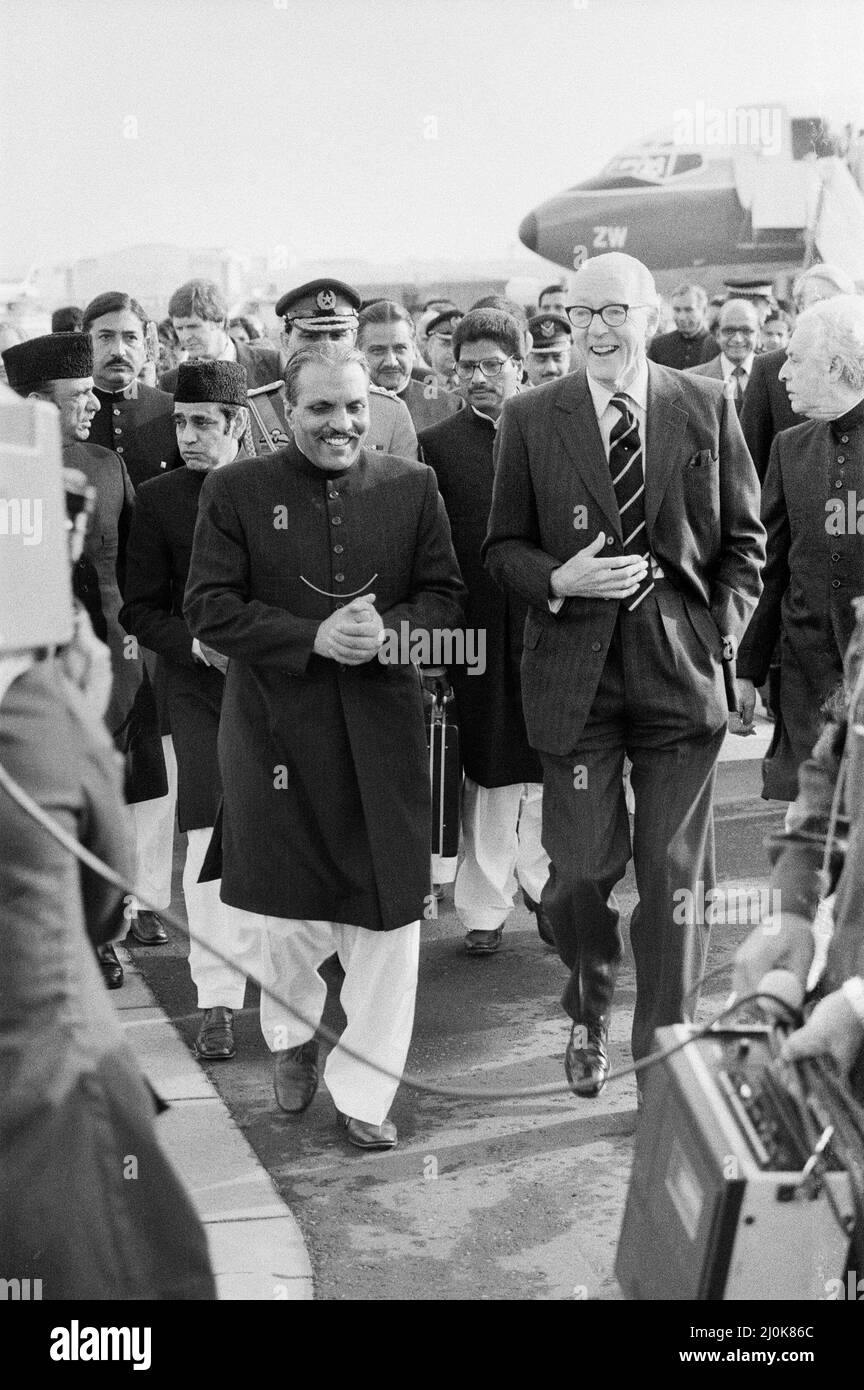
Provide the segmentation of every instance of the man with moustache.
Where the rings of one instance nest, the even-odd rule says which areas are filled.
[[[576,1095],[597,1096],[606,1082],[609,1017],[622,946],[615,891],[632,851],[622,774],[625,755],[631,759],[635,813],[632,852],[640,897],[629,926],[638,982],[631,1043],[636,1060],[649,1053],[655,1028],[687,1017],[707,949],[707,926],[690,916],[682,926],[676,908],[682,888],[697,902],[699,887],[713,884],[712,800],[716,759],[726,731],[727,705],[721,657],[739,640],[760,593],[765,534],[758,517],[758,485],[735,412],[720,384],[648,362],[645,341],[658,320],[658,297],[652,276],[643,263],[614,251],[589,259],[574,277],[568,314],[587,366],[542,389],[521,393],[504,405],[496,448],[496,475],[485,555],[492,577],[529,601],[522,664],[522,692],[529,742],[540,752],[544,775],[543,842],[552,863],[542,901],[570,976],[561,1003],[574,1021],[564,1065]]]
[[[837,296],[815,304],[799,316],[780,375],[796,415],[807,420],[775,436],[762,492],[762,519],[768,535],[763,593],[738,652],[737,687],[743,727],[752,724],[756,685],[763,683],[778,637],[780,641],[779,697],[774,737],[763,764],[763,798],[793,801],[798,794],[798,768],[811,753],[819,731],[821,706],[842,680],[844,654],[854,628],[853,600],[864,593],[864,522],[856,510],[855,499],[864,498],[864,300],[857,296]]]
[[[500,948],[504,924],[513,908],[513,894],[518,884],[546,942],[555,944],[539,904],[548,875],[548,858],[541,844],[542,770],[538,754],[529,746],[522,709],[519,670],[527,605],[523,598],[494,584],[479,557],[487,528],[494,475],[493,448],[504,403],[520,391],[523,343],[520,325],[510,315],[496,309],[474,309],[458,322],[453,339],[456,369],[468,408],[419,436],[424,458],[434,469],[452,527],[454,547],[467,588],[465,627],[485,635],[486,669],[449,668],[457,702],[465,777],[462,802],[464,853],[453,890],[456,910],[465,931],[465,950],[473,956],[488,956]]]
[[[463,589],[434,472],[422,464],[364,449],[369,416],[368,365],[359,350],[339,344],[295,352],[285,373],[292,441],[284,450],[212,471],[202,487],[184,610],[191,633],[229,658],[219,735],[219,757],[224,799],[222,897],[245,944],[244,957],[262,980],[262,1031],[274,1058],[274,1091],[281,1110],[298,1115],[310,1105],[318,1084],[316,1032],[327,992],[317,968],[336,950],[346,972],[341,1001],[349,1022],[328,1060],[324,1075],[349,1142],[363,1149],[393,1148],[398,1135],[387,1117],[410,1044],[417,978],[419,923],[429,899],[430,789],[421,686],[415,666],[378,661],[386,630],[450,628],[460,622]]]
[[[226,1060],[234,1056],[233,1017],[243,1005],[246,979],[242,971],[207,951],[206,940],[231,960],[236,948],[228,915],[219,897],[219,881],[198,882],[215,821],[221,794],[217,755],[217,738],[227,658],[194,639],[183,616],[183,602],[201,489],[207,474],[243,456],[242,441],[247,423],[245,369],[236,363],[201,360],[179,365],[173,408],[177,442],[186,467],[142,483],[136,496],[127,552],[125,601],[119,617],[125,630],[160,657],[178,776],[177,814],[180,831],[188,836],[183,885],[190,933],[189,966],[203,1016],[196,1041],[197,1056],[210,1060]]]
[[[395,395],[406,405],[417,433],[445,419],[460,409],[463,400],[456,393],[440,390],[436,381],[425,385],[411,377],[416,355],[413,319],[408,311],[393,301],[379,300],[360,311],[356,345],[364,352],[369,364],[372,384]]]
[[[287,292],[278,301],[274,309],[283,322],[281,344],[287,363],[301,349],[329,344],[355,346],[361,297],[353,287],[330,277],[305,283]],[[377,386],[369,385],[369,423],[364,448],[417,460],[416,432],[406,405]],[[250,395],[253,437],[257,451],[273,451],[288,442],[290,431],[286,431],[284,384],[281,380],[279,386],[253,390]]]
[[[138,379],[147,355],[146,333],[148,320],[144,310],[134,298],[122,292],[106,292],[89,302],[83,313],[82,331],[90,336],[93,348],[94,393],[101,407],[91,426],[90,442],[115,451],[123,460],[133,486],[181,464],[174,432],[171,397],[166,391],[146,385]]]
[[[751,300],[731,299],[721,309],[717,330],[721,351],[708,362],[688,369],[693,374],[714,378],[723,381],[739,415],[742,410],[745,392],[749,381],[760,339],[760,327],[757,311]]]
[[[572,329],[566,314],[545,310],[528,319],[528,330],[533,344],[527,354],[525,368],[528,381],[532,386],[541,385],[548,381],[556,380],[570,372],[572,363]]]

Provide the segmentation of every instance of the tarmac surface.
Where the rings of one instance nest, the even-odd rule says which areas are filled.
[[[131,955],[162,1012],[141,1020],[130,1038],[155,1086],[179,1102],[159,1123],[161,1136],[184,1174],[207,1224],[222,1298],[309,1298],[384,1300],[622,1299],[612,1268],[628,1184],[636,1117],[634,1076],[611,1081],[596,1101],[579,1100],[567,1090],[562,1061],[569,1027],[557,1001],[567,973],[556,955],[539,940],[533,920],[520,904],[508,920],[500,953],[483,959],[466,957],[449,887],[437,920],[424,923],[417,1010],[408,1073],[454,1093],[445,1096],[403,1083],[390,1115],[399,1129],[399,1145],[393,1152],[367,1155],[351,1148],[336,1128],[334,1108],[323,1083],[306,1115],[295,1119],[280,1112],[273,1101],[270,1059],[257,1021],[258,990],[249,984],[244,1011],[236,1016],[237,1057],[203,1067],[190,1054],[198,1022],[183,940],[174,936],[164,948],[133,948]],[[763,725],[758,738],[727,740],[716,795],[718,881],[729,886],[767,887],[764,837],[780,828],[785,806],[760,801],[759,759],[771,730]],[[699,1020],[706,1019],[729,997],[731,959],[749,924],[715,925]],[[635,981],[629,947],[616,992],[611,1043],[612,1068],[627,1067]],[[323,970],[330,986],[324,1022],[337,1033],[345,1022],[337,998],[341,973],[333,960]],[[483,1092],[551,1087],[551,1094],[532,1098],[491,1098]],[[630,874],[618,891],[625,925],[636,899]],[[179,874],[183,847],[177,842],[173,911],[183,917]],[[130,983],[114,996],[119,1006],[128,1003]]]

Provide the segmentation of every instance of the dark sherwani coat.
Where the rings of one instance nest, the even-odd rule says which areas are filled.
[[[104,720],[112,735],[116,733],[130,712],[143,677],[143,660],[131,654],[119,621],[125,570],[125,553],[134,495],[134,491],[124,465],[116,453],[88,441],[73,444],[63,448],[63,465],[82,471],[96,490],[96,505],[85,542],[84,553],[92,562],[97,572],[103,614],[107,629],[107,642],[111,653],[113,681],[111,701]]]
[[[766,677],[777,637],[781,642],[779,711],[771,747],[764,761],[763,797],[792,801],[798,793],[797,769],[813,749],[820,727],[820,707],[842,679],[843,656],[855,625],[851,599],[864,594],[864,537],[845,525],[848,494],[864,499],[864,402],[835,422],[811,421],[781,432],[774,440],[762,494],[762,518],[768,534],[763,593],[738,652],[738,675],[760,685]],[[835,498],[843,505],[843,534],[831,534],[829,504]]]
[[[313,466],[293,443],[273,455],[229,464],[209,475],[202,488],[185,604],[191,633],[230,658],[218,741],[224,800],[222,898],[226,903],[261,914],[342,922],[376,930],[396,929],[420,917],[429,887],[430,788],[420,679],[415,666],[371,662],[344,668],[312,651],[319,625],[336,608],[359,592],[373,592],[387,630],[449,628],[461,622],[462,584],[433,470],[411,461],[363,451],[350,469],[331,475]]]
[[[522,709],[519,668],[528,603],[513,592],[502,590],[491,578],[481,560],[481,548],[486,534],[494,480],[493,451],[495,432],[493,423],[468,406],[441,424],[422,432],[419,438],[425,460],[434,468],[452,529],[454,547],[468,592],[465,608],[465,627],[485,633],[485,672],[472,674],[470,668],[455,666],[450,669],[459,715],[463,765],[468,776],[485,788],[543,781],[539,755],[529,746]]]
[[[669,332],[655,336],[648,345],[647,354],[649,359],[661,365],[678,370],[684,370],[708,361],[718,353],[719,345],[711,333],[706,329],[690,338],[685,338],[676,328]]]
[[[774,436],[779,432],[802,423],[802,416],[792,410],[784,383],[779,378],[779,371],[786,359],[785,348],[755,356],[740,415],[742,429],[760,480],[764,482]]]
[[[205,1234],[185,1191],[158,1144],[153,1125],[154,1101],[125,1040],[91,947],[114,937],[122,922],[122,896],[60,846],[5,795],[0,795],[0,922],[0,1243],[4,1276],[43,1280],[43,1299],[83,1301],[214,1299],[215,1293]],[[52,662],[43,662],[18,677],[0,700],[0,763],[66,831],[128,879],[132,860],[114,750],[106,735]],[[137,1173],[129,1177],[129,1156],[137,1160]]]
[[[207,473],[184,467],[143,483],[136,495],[127,550],[124,602],[119,618],[125,630],[160,657],[157,680],[164,690],[178,765],[178,825],[182,832],[214,825],[221,794],[217,754],[217,738],[224,681],[223,673],[192,658],[193,637],[182,612],[201,488]]]
[[[166,392],[135,381],[128,390],[113,393],[94,388],[101,407],[91,423],[89,443],[99,445],[115,452],[122,458],[134,489],[146,480],[183,465],[177,446],[173,415],[173,397]]]

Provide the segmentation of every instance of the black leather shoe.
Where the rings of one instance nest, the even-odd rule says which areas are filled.
[[[338,1123],[344,1128],[349,1142],[356,1147],[368,1150],[381,1150],[390,1149],[396,1146],[398,1137],[396,1126],[386,1118],[380,1125],[370,1124],[337,1112]]]
[[[574,1022],[565,1054],[565,1072],[572,1091],[582,1098],[593,1098],[599,1095],[605,1085],[609,1070],[609,1062],[607,1050],[608,1024],[607,1020],[596,1020],[583,1024]]]
[[[310,1104],[316,1092],[318,1084],[318,1070],[317,1063],[319,1046],[317,1040],[313,1038],[295,1048],[274,1052],[274,1092],[277,1103],[287,1114],[301,1114]]]
[[[236,1050],[233,1029],[233,1010],[223,1006],[216,1006],[205,1011],[195,1044],[196,1055],[203,1060],[229,1060],[235,1056]]]
[[[150,946],[164,944],[168,941],[168,936],[163,923],[157,914],[151,911],[139,910],[136,916],[131,917],[129,923],[129,933],[139,945]]]
[[[557,945],[549,918],[541,902],[534,901],[523,888],[522,893],[524,903],[529,912],[535,916],[538,932],[543,943],[557,950]]]
[[[503,931],[503,927],[499,927],[493,930],[473,930],[468,932],[464,940],[464,946],[467,953],[474,955],[485,955],[494,953],[500,948]]]
[[[119,989],[124,984],[124,971],[112,945],[108,944],[97,948],[97,954],[105,983],[108,989]]]

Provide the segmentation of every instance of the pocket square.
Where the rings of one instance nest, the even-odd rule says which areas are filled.
[[[696,468],[709,465],[717,462],[718,457],[709,449],[698,451],[691,456],[686,465],[689,468]]]

